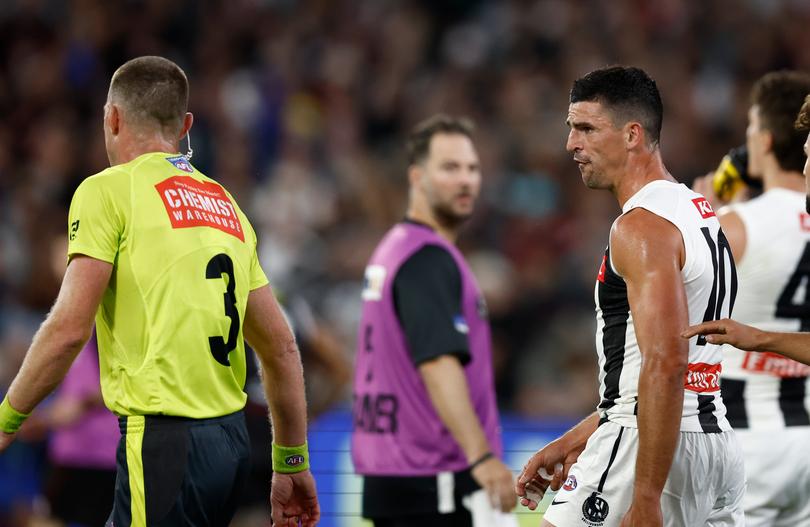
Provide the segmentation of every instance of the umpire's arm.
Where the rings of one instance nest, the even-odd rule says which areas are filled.
[[[291,446],[304,445],[306,441],[307,417],[302,364],[293,333],[269,285],[250,291],[246,312],[244,327],[244,337],[255,351],[261,363],[262,382],[270,410],[273,427],[273,442],[278,445]],[[274,473],[271,491],[272,519],[275,526],[297,526],[299,518],[304,527],[315,526],[320,516],[314,480],[310,470],[290,474]]]
[[[255,351],[261,363],[262,382],[271,414],[274,442],[284,445],[300,445],[306,442],[306,427],[307,417],[302,364],[294,335],[269,285],[250,291],[247,306],[244,327],[244,337]]]
[[[20,370],[10,386],[7,396],[7,404],[15,411],[21,414],[30,414],[37,405],[57,387],[67,373],[72,363],[92,333],[94,318],[111,275],[113,267],[110,263],[83,255],[76,255],[69,263],[56,301],[46,319],[39,328],[26,355]],[[1,433],[0,452],[9,445],[14,434]]]

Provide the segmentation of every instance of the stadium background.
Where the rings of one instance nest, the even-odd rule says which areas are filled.
[[[228,187],[253,221],[259,236],[261,261],[296,323],[307,367],[308,391],[316,419],[312,441],[326,446],[312,456],[322,459],[323,474],[317,474],[324,501],[324,525],[357,525],[356,484],[349,480],[344,440],[324,437],[348,432],[346,409],[363,265],[382,233],[403,215],[406,195],[404,139],[413,123],[437,111],[469,115],[478,123],[477,144],[486,176],[477,212],[459,241],[487,294],[495,345],[498,395],[509,440],[509,462],[516,470],[547,435],[594,409],[596,393],[592,284],[617,206],[610,194],[586,191],[565,148],[567,95],[572,79],[611,62],[642,66],[657,80],[664,100],[663,158],[675,177],[686,183],[714,168],[726,150],[743,142],[748,90],[759,75],[778,68],[810,69],[810,5],[806,0],[507,0],[332,0],[114,1],[2,0],[0,12],[0,394],[7,389],[33,333],[56,296],[64,257],[67,205],[79,181],[107,166],[100,121],[111,72],[128,58],[157,53],[177,61],[191,78],[193,164]],[[42,438],[32,439],[0,458],[0,526],[42,524],[41,481],[48,468]],[[252,513],[243,514],[238,525],[264,525],[254,501]]]

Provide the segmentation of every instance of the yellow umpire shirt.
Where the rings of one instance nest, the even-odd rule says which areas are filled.
[[[197,171],[182,154],[147,153],[123,165],[114,166],[84,180],[73,196],[69,216],[69,259],[81,254],[113,264],[112,276],[96,316],[102,393],[107,407],[122,416],[158,414],[202,418],[222,416],[243,409],[247,397],[243,390],[246,372],[242,325],[249,292],[268,283],[259,265],[254,230],[230,194],[221,185]]]

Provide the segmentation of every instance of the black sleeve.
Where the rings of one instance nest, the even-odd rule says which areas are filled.
[[[400,267],[394,280],[393,295],[396,312],[407,339],[412,360],[416,365],[446,354],[456,355],[463,365],[469,362],[470,356],[467,334],[468,330],[462,314],[461,303],[461,275],[454,259],[446,249],[435,245],[427,245],[415,253]]]

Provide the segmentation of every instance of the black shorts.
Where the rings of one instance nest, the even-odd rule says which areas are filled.
[[[376,527],[395,527],[408,526],[431,527],[437,526],[456,527],[471,527],[473,523],[471,514],[463,504],[465,497],[481,488],[473,479],[469,470],[464,470],[459,472],[446,474],[452,477],[450,487],[439,485],[438,476],[410,476],[406,477],[386,476],[364,476],[363,481],[362,512],[363,517],[372,520]],[[438,509],[440,501],[449,501],[453,505],[441,513]],[[447,491],[447,496],[442,496]]]
[[[209,527],[228,526],[232,517],[249,471],[250,446],[242,411],[224,417],[205,419],[194,419],[159,416],[139,416],[118,418],[122,435],[117,452],[117,471],[113,511],[107,523],[108,527],[151,527],[188,526]]]

